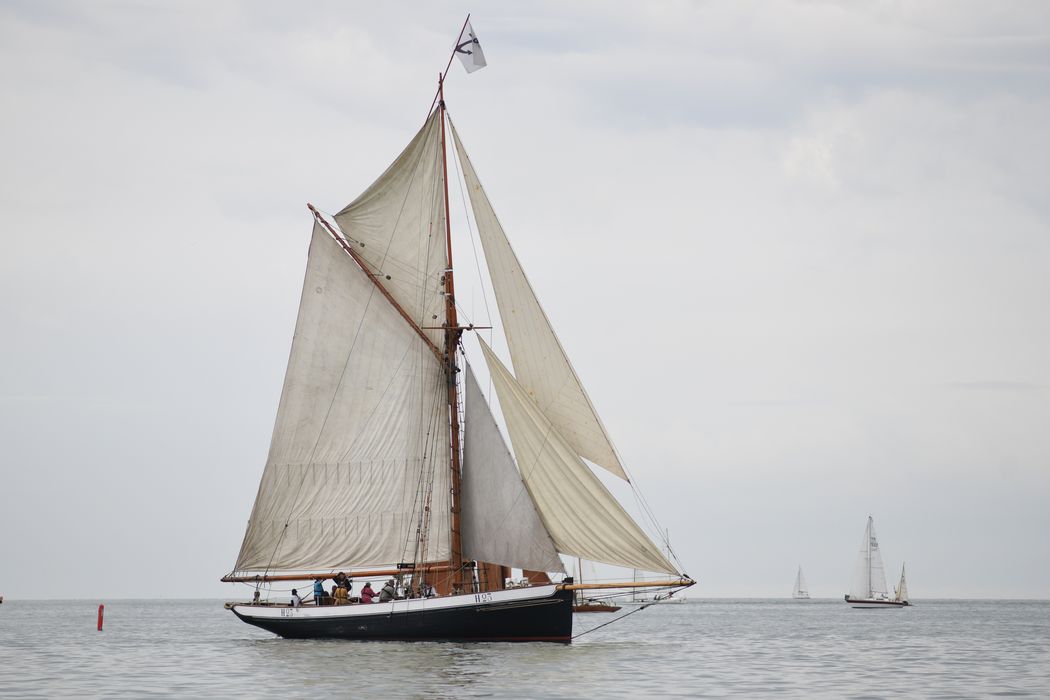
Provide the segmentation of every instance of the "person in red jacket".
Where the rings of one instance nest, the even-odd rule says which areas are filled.
[[[375,596],[375,593],[371,587],[370,581],[366,583],[360,592],[360,603],[372,603]]]

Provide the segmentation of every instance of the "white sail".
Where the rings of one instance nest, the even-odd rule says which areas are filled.
[[[441,500],[430,508],[430,540],[427,552],[415,553],[415,536],[422,506],[421,493],[431,486],[434,494],[449,493],[449,445],[446,377],[443,366],[423,341],[333,238],[315,223],[296,329],[268,459],[236,566],[237,571],[319,570],[392,563],[420,557],[433,562],[449,557],[449,505]]]
[[[471,368],[467,363],[465,386],[464,452],[462,486],[462,547],[465,558],[536,571],[563,572],[564,568],[549,534],[540,519]]]
[[[905,575],[905,568],[903,564],[902,565],[900,580],[895,592],[895,600],[902,602],[908,602],[908,593]]]
[[[889,598],[882,559],[873,523],[873,519],[869,516],[850,593],[851,598],[858,599],[884,599]]]
[[[440,135],[441,127],[439,110],[435,110],[424,126],[395,161],[367,190],[334,217],[355,250],[380,278],[395,300],[418,325],[432,327],[426,333],[439,348],[443,343],[443,331],[433,329],[440,326],[444,318],[444,305],[442,277],[447,264],[442,158]]]
[[[606,432],[548,320],[506,236],[454,127],[453,134],[490,274],[517,381],[576,453],[626,480],[627,476]]]
[[[552,423],[484,341],[480,341],[507,425],[522,478],[545,526],[560,553],[604,563],[655,572],[679,573],[607,490]]]
[[[793,591],[793,598],[798,599],[806,599],[810,598],[808,587],[806,583],[800,566],[798,570]]]

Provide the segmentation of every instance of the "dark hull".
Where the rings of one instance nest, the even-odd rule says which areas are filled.
[[[859,609],[873,609],[896,608],[907,607],[911,605],[907,601],[864,599],[854,599],[846,594],[845,601],[853,607]]]
[[[557,591],[549,597],[524,601],[488,602],[454,608],[334,617],[308,618],[261,618],[240,613],[237,606],[231,609],[241,620],[286,638],[333,638],[353,640],[442,641],[522,641],[569,642],[572,634],[572,591]]]

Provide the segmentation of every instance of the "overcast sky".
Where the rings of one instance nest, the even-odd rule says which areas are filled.
[[[490,65],[470,76],[454,65],[447,91],[448,106],[508,234],[614,441],[698,586],[689,596],[788,596],[800,563],[815,597],[846,593],[867,515],[873,514],[891,580],[906,559],[913,597],[1050,597],[1050,6],[1043,2],[720,2],[557,2],[475,7],[474,23]],[[0,212],[0,593],[10,597],[230,596],[244,592],[217,582],[233,566],[266,456],[296,314],[311,225],[305,202],[338,212],[380,173],[420,127],[467,6],[456,3],[73,2],[0,1]],[[485,319],[481,291],[466,285],[458,300],[473,318]],[[476,265],[463,230],[457,232],[460,270]]]

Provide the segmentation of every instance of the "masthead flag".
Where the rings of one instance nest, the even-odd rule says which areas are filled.
[[[457,42],[455,51],[463,64],[467,72],[471,73],[487,65],[481,46],[475,33],[471,25],[468,20]]]

